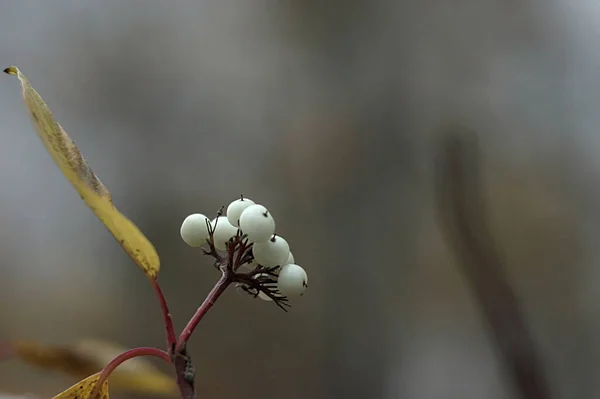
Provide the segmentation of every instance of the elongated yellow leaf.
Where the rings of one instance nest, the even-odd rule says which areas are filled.
[[[91,394],[99,379],[100,373],[96,373],[88,377],[81,381],[59,394],[53,397],[53,399],[89,399]],[[104,383],[98,393],[97,399],[109,399],[108,388],[108,382],[104,382]]]
[[[15,67],[9,67],[3,71],[11,75],[16,75],[21,83],[24,100],[34,123],[37,132],[46,148],[65,176],[79,193],[81,197],[97,216],[106,226],[129,255],[149,277],[155,278],[160,268],[160,262],[157,252],[151,243],[137,227],[114,207],[111,195],[106,187],[94,173],[87,162],[64,129],[54,118],[48,107],[41,97],[33,88],[24,75]]]

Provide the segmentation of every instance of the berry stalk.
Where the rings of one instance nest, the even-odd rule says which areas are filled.
[[[188,341],[193,332],[201,320],[232,282],[230,271],[225,270],[222,275],[188,323],[180,335],[177,344],[177,352],[185,348]]]

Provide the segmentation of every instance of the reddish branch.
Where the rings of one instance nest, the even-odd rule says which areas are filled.
[[[515,391],[520,399],[551,399],[552,395],[532,338],[526,326],[525,319],[516,297],[508,282],[501,253],[495,246],[485,221],[486,211],[482,198],[483,192],[481,185],[477,138],[475,134],[463,130],[461,133],[452,132],[444,138],[436,167],[437,178],[436,187],[440,220],[447,239],[455,251],[464,273],[479,302],[506,368]]]
[[[161,309],[166,332],[166,336],[168,352],[171,356],[173,354],[177,340],[172,319],[171,314],[168,307],[167,301],[157,280],[155,279],[150,279],[153,287],[158,298],[160,305]]]
[[[167,343],[169,352],[166,359],[174,365],[176,374],[177,382],[182,399],[197,399],[194,383],[195,373],[194,365],[187,351],[187,343],[194,330],[205,315],[215,302],[232,282],[230,270],[225,270],[223,274],[186,326],[177,340],[174,330],[172,319],[168,307],[167,302],[157,281],[153,279],[151,281],[160,303],[167,337]],[[108,370],[109,374],[113,370]]]
[[[182,332],[177,343],[177,349],[185,349],[187,343],[190,337],[202,318],[212,307],[217,299],[219,298],[231,283],[230,273],[226,270],[215,285],[186,326]]]
[[[180,391],[182,399],[196,399],[197,396],[194,384],[195,372],[194,366],[190,357],[187,351],[187,343],[194,330],[205,315],[212,307],[216,301],[232,282],[230,272],[225,270],[222,276],[215,285],[186,326],[178,339],[173,359],[176,371],[177,381]]]
[[[90,398],[96,398],[102,386],[108,379],[112,372],[119,366],[126,361],[141,356],[150,356],[159,358],[169,363],[171,362],[169,354],[159,349],[150,347],[140,347],[131,349],[122,353],[111,361],[101,372],[93,391],[90,396]]]

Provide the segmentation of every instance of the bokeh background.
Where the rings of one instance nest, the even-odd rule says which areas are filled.
[[[317,398],[498,399],[514,398],[477,305],[437,225],[433,196],[434,142],[440,124],[460,122],[479,132],[484,158],[484,174],[494,236],[505,252],[510,281],[519,296],[557,398],[591,398],[600,396],[600,249],[600,189],[600,111],[600,7],[595,1],[519,0],[435,0],[272,1],[254,0],[156,1],[4,0],[0,9],[0,66],[18,65],[36,87],[110,190],[119,209],[132,218],[155,244],[162,260],[161,282],[180,329],[219,277],[209,262],[179,239],[179,223],[191,212],[214,213],[241,193],[270,207],[297,260],[309,272],[310,290],[287,314],[266,303],[228,291],[202,323],[191,343],[201,398]],[[21,338],[63,345],[90,336],[129,346],[164,344],[160,311],[150,285],[61,175],[35,135],[15,78],[0,78],[0,340]],[[73,379],[9,361],[0,364],[0,392],[52,395],[73,384]]]

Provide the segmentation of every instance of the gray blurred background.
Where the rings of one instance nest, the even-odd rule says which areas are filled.
[[[310,289],[288,314],[262,301],[227,292],[197,330],[190,347],[197,366],[200,398],[316,398],[513,399],[480,311],[436,224],[432,194],[435,134],[441,124],[460,121],[479,132],[485,160],[486,195],[491,211],[493,233],[506,253],[511,281],[522,303],[558,398],[588,398],[600,396],[599,238],[600,123],[600,7],[594,0],[565,1],[435,0],[273,1],[252,0],[160,1],[3,0],[0,10],[0,66],[17,65],[27,75],[113,194],[116,206],[133,219],[154,243],[162,259],[161,282],[180,329],[219,277],[209,262],[179,239],[179,224],[191,212],[211,214],[241,193],[270,207],[297,260],[309,273]],[[2,76],[0,88],[0,340],[23,338],[62,345],[89,336],[128,346],[163,345],[164,337],[158,304],[147,281],[54,166],[34,132],[15,79]],[[0,391],[54,395],[75,381],[9,361],[0,365]]]

